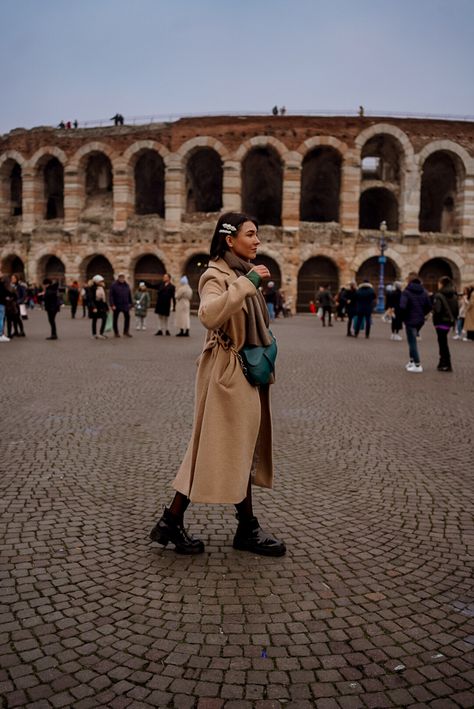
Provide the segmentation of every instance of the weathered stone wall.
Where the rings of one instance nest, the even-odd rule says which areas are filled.
[[[459,286],[474,282],[474,124],[468,122],[383,118],[247,117],[185,118],[175,123],[72,130],[41,128],[30,130],[17,129],[0,138],[0,260],[6,272],[13,256],[21,258],[30,281],[41,279],[48,256],[56,256],[64,263],[66,280],[85,279],[89,260],[97,254],[107,257],[114,271],[122,270],[133,280],[136,262],[145,254],[154,254],[175,278],[185,272],[190,259],[207,253],[217,214],[186,212],[195,201],[189,191],[204,174],[203,185],[222,185],[220,195],[200,195],[198,203],[222,204],[223,210],[239,210],[251,184],[260,185],[263,213],[273,213],[275,207],[268,202],[280,189],[277,226],[261,225],[262,252],[279,264],[284,291],[297,303],[298,273],[307,260],[326,256],[337,265],[339,286],[353,279],[364,262],[379,254],[379,230],[359,228],[359,200],[363,193],[365,204],[378,206],[383,217],[384,203],[391,203],[394,230],[386,232],[387,254],[400,278],[432,259],[443,259]],[[301,195],[303,161],[315,150],[322,156],[337,155],[330,181],[338,190],[338,222],[312,222],[300,220],[302,202],[308,215],[308,198]],[[146,164],[149,150],[163,162],[164,170],[154,170],[155,189],[164,197],[164,217],[154,214],[136,214],[136,165]],[[186,164],[202,148],[214,150],[222,163],[222,180],[213,177],[201,168],[190,175]],[[53,157],[61,164],[64,176],[63,203],[58,218],[51,218],[60,198],[48,192],[43,173]],[[423,166],[430,157],[423,184],[424,210],[433,209],[440,227],[438,232],[419,232]],[[258,155],[259,174],[245,175],[248,155]],[[362,158],[374,155],[374,174],[368,175],[362,171]],[[259,157],[269,154],[268,172]],[[104,166],[111,164],[111,186]],[[433,155],[439,158],[439,168],[433,168]],[[430,199],[444,200],[442,204],[430,205]],[[316,181],[307,189],[317,194]],[[18,211],[18,194],[21,194],[21,215]],[[91,164],[96,166],[96,175],[91,177]],[[21,192],[18,187],[19,167],[21,171]],[[276,188],[275,174],[282,176]],[[326,189],[324,199],[332,197]],[[393,217],[393,202],[398,213]]]

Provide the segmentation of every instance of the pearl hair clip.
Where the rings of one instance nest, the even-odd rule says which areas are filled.
[[[232,232],[233,233],[237,231],[236,227],[228,223],[223,223],[220,228],[219,233],[223,234],[232,235]]]

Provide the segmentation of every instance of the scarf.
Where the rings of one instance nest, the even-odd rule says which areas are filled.
[[[256,289],[256,296],[247,296],[245,300],[247,309],[245,345],[260,346],[265,347],[273,343],[268,331],[269,319],[268,310],[263,296],[260,290]],[[235,272],[237,276],[246,275],[252,268],[252,264],[240,258],[232,252],[228,251],[224,254],[224,260],[231,269]]]

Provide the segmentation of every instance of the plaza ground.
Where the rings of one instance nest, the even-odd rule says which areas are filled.
[[[431,322],[425,326],[420,346],[425,372],[419,375],[406,373],[407,343],[389,341],[389,327],[376,318],[372,339],[348,339],[342,323],[325,329],[309,314],[275,322],[280,351],[273,399],[276,476],[274,491],[255,490],[255,508],[261,524],[285,540],[289,551],[282,559],[261,558],[231,549],[236,523],[231,506],[192,505],[187,515],[190,531],[204,539],[207,553],[190,559],[148,542],[148,531],[172,496],[170,483],[186,447],[192,424],[194,375],[204,331],[193,317],[191,338],[154,337],[154,315],[146,332],[133,331],[133,339],[91,340],[88,319],[71,321],[67,309],[58,316],[58,342],[48,342],[46,314],[36,310],[25,324],[28,337],[0,345],[1,445],[0,692],[3,708],[172,707],[178,709],[345,709],[399,707],[447,709],[474,707],[473,476],[474,343],[451,342],[454,373],[437,373],[437,347]]]

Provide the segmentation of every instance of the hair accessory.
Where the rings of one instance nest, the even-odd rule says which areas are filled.
[[[222,223],[220,230],[219,228],[219,233],[229,235],[231,235],[238,230],[236,227],[228,223]]]

